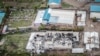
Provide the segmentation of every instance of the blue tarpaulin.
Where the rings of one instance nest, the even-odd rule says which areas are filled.
[[[1,24],[3,19],[5,15],[5,13],[4,12],[0,12],[0,24]]]
[[[51,3],[55,3],[60,4],[61,2],[61,0],[49,0],[48,3],[50,4]]]
[[[100,12],[100,5],[93,5],[93,3],[90,7],[90,11],[96,12]]]
[[[95,0],[95,2],[100,2],[100,0]]]
[[[48,13],[48,10],[50,9],[46,9],[43,17],[43,20],[49,21],[50,17],[50,13]]]

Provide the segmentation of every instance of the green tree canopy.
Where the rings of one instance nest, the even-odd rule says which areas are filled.
[[[0,7],[1,9],[4,5],[3,6],[3,2],[4,1],[0,0]]]

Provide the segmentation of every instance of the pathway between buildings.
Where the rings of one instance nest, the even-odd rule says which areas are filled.
[[[76,8],[80,8],[81,7],[85,4],[87,3],[87,2],[74,0],[63,0],[63,2],[65,2],[76,7]]]

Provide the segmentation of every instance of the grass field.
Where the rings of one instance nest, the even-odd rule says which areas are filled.
[[[10,22],[10,27],[14,27],[14,28],[26,26],[30,26],[32,24],[32,20],[19,20],[21,21],[16,21]]]
[[[18,54],[25,53],[26,51],[26,49],[25,49],[30,35],[30,33],[25,33],[23,34],[19,33],[21,34],[16,34],[6,35],[2,38],[6,39],[5,44],[4,42],[3,48],[8,51],[8,54],[10,52]]]
[[[37,13],[37,11],[38,9],[43,9],[49,7],[47,6],[47,0],[30,0],[28,1],[28,0],[18,0],[19,1],[19,4],[21,2],[23,6],[23,8],[25,6],[25,8],[28,8],[28,9],[21,9],[19,8],[21,5],[20,4],[18,8],[19,8],[19,10],[13,11],[11,13],[9,17],[10,17],[10,20],[8,20],[8,25],[9,25],[9,27],[11,27],[11,28],[17,28],[17,27],[27,27],[27,26],[30,26],[35,18],[36,15]],[[25,4],[29,4],[26,7]],[[28,19],[26,20],[26,19]],[[25,3],[24,2],[25,2]],[[24,4],[23,4],[24,3]],[[30,9],[29,8],[30,8]]]

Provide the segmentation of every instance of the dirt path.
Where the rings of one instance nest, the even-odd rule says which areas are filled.
[[[63,0],[63,2],[70,4],[78,8],[84,5],[86,2],[82,1],[81,3],[81,1],[73,0]]]

